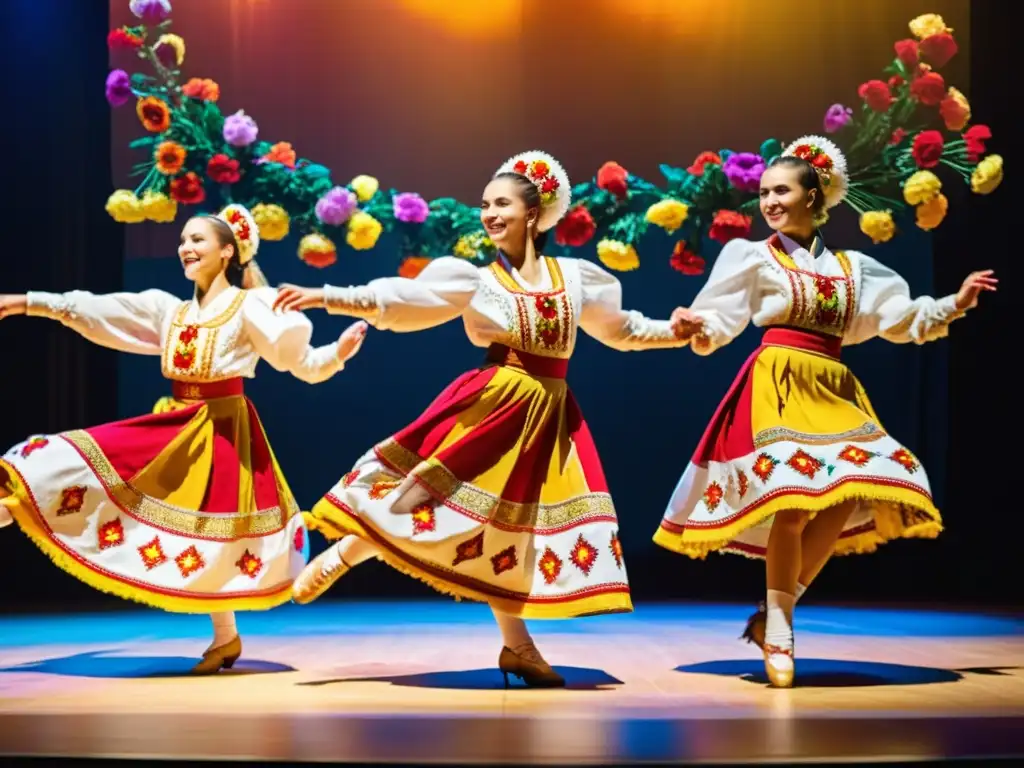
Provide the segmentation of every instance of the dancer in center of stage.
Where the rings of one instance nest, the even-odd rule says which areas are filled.
[[[339,372],[362,343],[367,325],[355,323],[333,345],[311,348],[312,323],[300,313],[273,313],[274,288],[239,289],[259,243],[257,224],[245,208],[232,204],[216,216],[195,216],[184,225],[178,254],[187,278],[195,283],[195,299],[185,302],[161,290],[96,295],[82,291],[0,296],[0,318],[21,314],[55,319],[95,343],[121,351],[161,357],[164,375],[172,381],[174,401],[164,412],[56,435],[40,435],[14,446],[0,460],[0,528],[13,520],[60,568],[96,589],[169,611],[211,614],[214,639],[193,674],[209,674],[231,666],[243,651],[233,610],[270,608],[290,600],[292,583],[307,559],[306,532],[302,518],[253,407],[243,392],[243,379],[253,377],[260,358],[308,383],[322,382]]]
[[[745,636],[761,646],[772,685],[790,687],[794,673],[793,607],[832,554],[871,552],[882,542],[901,537],[936,537],[942,522],[932,499],[926,474],[916,458],[884,430],[858,380],[840,360],[840,348],[879,336],[894,343],[922,343],[947,336],[949,324],[975,305],[981,291],[997,287],[990,270],[970,274],[956,296],[911,299],[908,285],[896,272],[863,253],[828,251],[816,226],[824,209],[840,203],[846,190],[846,163],[837,147],[826,139],[812,136],[797,141],[762,174],[760,210],[775,234],[764,243],[735,239],[723,247],[706,284],[688,309],[677,309],[672,318],[678,331],[692,339],[692,351],[706,356],[736,338],[750,321],[767,328],[760,348],[748,359],[713,418],[674,493],[655,540],[661,546],[699,559],[714,550],[766,558],[767,594],[765,608],[751,619]]]
[[[541,152],[527,152],[508,161],[484,189],[481,212],[483,226],[500,251],[497,261],[484,269],[452,256],[435,260],[415,279],[383,278],[361,287],[311,289],[283,287],[277,306],[286,309],[325,307],[329,312],[362,317],[377,328],[403,332],[425,329],[461,317],[472,344],[488,349],[486,364],[457,378],[416,421],[371,449],[313,509],[311,525],[340,540],[309,564],[295,584],[295,600],[303,604],[316,598],[350,568],[374,556],[448,594],[490,603],[505,642],[498,660],[507,684],[510,673],[532,686],[562,686],[564,681],[539,654],[522,618],[554,619],[632,610],[616,516],[592,437],[565,379],[578,327],[615,350],[635,350],[683,346],[667,323],[622,310],[620,283],[592,262],[541,256],[543,237],[568,210],[570,181],[555,160]]]

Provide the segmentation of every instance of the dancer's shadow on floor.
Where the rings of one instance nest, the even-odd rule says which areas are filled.
[[[495,668],[453,671],[443,671],[403,675],[358,676],[302,682],[297,684],[304,686],[320,686],[344,683],[367,682],[382,682],[397,686],[420,688],[466,690],[499,690],[505,687],[503,675]],[[566,690],[609,690],[608,686],[623,685],[622,681],[601,670],[589,668],[557,666],[553,668],[566,680]],[[517,678],[509,675],[510,690],[525,690],[525,685]]]
[[[77,677],[102,678],[159,678],[192,677],[189,673],[200,658],[144,656],[110,655],[111,651],[94,651],[63,657],[58,657],[2,668],[0,673],[23,672],[32,672]],[[296,671],[290,666],[255,659],[247,661],[243,656],[231,670],[221,670],[217,675],[250,675]]]
[[[922,685],[955,682],[964,678],[960,671],[928,667],[887,663],[805,658],[798,658],[794,687],[853,687]],[[755,684],[768,685],[763,659],[711,661],[677,667],[675,671],[694,674],[708,674],[738,678]]]

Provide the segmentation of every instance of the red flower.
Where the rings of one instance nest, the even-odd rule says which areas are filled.
[[[819,294],[827,301],[836,295],[836,287],[833,281],[820,277],[815,279],[816,283],[816,288]]]
[[[863,101],[873,110],[877,112],[887,112],[893,100],[888,84],[880,80],[871,80],[862,84],[858,90],[858,94]]]
[[[527,174],[528,166],[526,162],[520,159],[513,167],[513,171],[518,174],[525,176]]]
[[[940,68],[946,65],[958,51],[958,46],[954,38],[948,33],[940,33],[925,38],[920,44],[921,53],[933,67]]]
[[[559,180],[555,177],[551,176],[543,180],[540,191],[543,193],[552,193],[557,191],[559,187]]]
[[[529,175],[532,180],[539,180],[544,178],[550,173],[550,168],[546,162],[542,160],[537,160],[532,164],[532,168]]]
[[[937,106],[946,95],[946,87],[944,79],[940,74],[933,72],[926,72],[914,79],[911,85],[911,94],[926,106]]]
[[[398,271],[398,276],[406,278],[413,279],[430,263],[431,259],[427,257],[413,256],[408,256],[400,263]]]
[[[717,242],[725,244],[736,238],[741,238],[749,235],[752,223],[752,218],[730,210],[720,210],[715,215],[709,231],[709,237]]]
[[[981,157],[986,151],[986,141],[992,138],[992,134],[990,129],[987,125],[981,124],[976,124],[962,134],[966,144],[967,157],[970,162],[975,163],[979,161]]]
[[[136,49],[142,46],[144,41],[142,37],[129,33],[125,28],[118,28],[113,30],[108,34],[107,41],[109,50],[128,49]]]
[[[702,257],[688,250],[686,242],[681,240],[675,246],[670,261],[670,266],[685,275],[694,276],[703,274],[706,262]]]
[[[895,146],[901,143],[907,134],[906,130],[900,127],[894,130],[889,140],[888,144],[891,146]]]
[[[889,78],[888,84],[890,91],[895,90],[899,88],[905,84],[904,78],[899,75],[894,75]]]
[[[605,163],[599,170],[597,174],[597,183],[598,187],[609,192],[619,199],[623,199],[626,197],[628,188],[627,184],[628,172],[622,166],[617,163],[609,161]]]
[[[535,305],[538,312],[544,319],[551,319],[556,317],[558,313],[557,301],[552,296],[538,296],[535,301]]]
[[[715,165],[721,165],[722,161],[719,155],[710,151],[703,151],[696,157],[691,166],[687,168],[687,171],[694,176],[702,176],[704,172],[706,165],[710,164]]]
[[[920,133],[915,136],[912,149],[912,155],[919,168],[933,168],[938,164],[943,152],[944,144],[942,134],[936,130],[927,130]]]
[[[215,183],[222,184],[233,184],[238,182],[241,177],[239,161],[228,156],[222,153],[218,153],[211,157],[208,163],[207,170],[207,174]]]
[[[186,325],[179,334],[179,339],[182,343],[187,345],[192,343],[198,336],[198,325]]]
[[[296,551],[301,553],[305,544],[305,529],[299,526],[295,531],[293,539],[293,545]]]
[[[911,39],[905,39],[895,43],[895,51],[898,59],[908,68],[913,69],[918,64],[919,58],[919,52],[918,41]]]
[[[586,206],[580,205],[572,210],[560,221],[555,230],[555,240],[557,244],[575,247],[582,246],[592,238],[596,230],[596,226],[592,216]]]
[[[201,179],[193,172],[189,172],[184,175],[173,180],[170,185],[170,197],[176,201],[183,204],[197,204],[205,200],[205,190]]]

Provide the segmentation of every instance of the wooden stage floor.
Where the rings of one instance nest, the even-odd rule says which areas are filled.
[[[749,607],[718,605],[640,605],[635,614],[532,624],[539,647],[568,680],[567,690],[505,690],[495,664],[501,642],[485,607],[437,600],[418,603],[321,603],[239,616],[246,651],[235,670],[209,679],[183,676],[207,642],[206,618],[139,611],[84,615],[6,617],[0,620],[0,755],[179,759],[395,762],[412,764],[492,762],[581,764],[680,761],[864,761],[1024,755],[1024,619],[994,615],[800,606],[798,613],[798,676],[794,690],[769,690],[756,649],[737,640]]]

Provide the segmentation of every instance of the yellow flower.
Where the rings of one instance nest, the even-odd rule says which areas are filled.
[[[999,186],[1003,179],[1003,158],[999,155],[989,155],[978,164],[972,174],[971,181],[972,190],[978,194],[990,194]]]
[[[688,205],[672,198],[668,198],[651,205],[646,212],[646,220],[664,229],[667,233],[672,234],[681,227],[688,215]]]
[[[942,186],[940,179],[933,173],[927,170],[921,170],[909,177],[904,184],[903,191],[904,198],[909,205],[918,205],[932,200],[940,193]]]
[[[947,27],[941,16],[936,14],[925,14],[917,17],[909,23],[909,27],[912,34],[919,39],[924,39],[931,36],[946,33],[953,33],[952,29]]]
[[[336,248],[334,243],[328,238],[318,233],[311,233],[301,239],[298,250],[299,258],[308,265],[317,268],[324,268],[335,263],[336,259]]]
[[[633,246],[616,240],[604,239],[597,244],[597,254],[600,261],[610,269],[618,271],[631,271],[636,269],[640,266],[638,253]]]
[[[948,209],[948,200],[944,195],[940,194],[930,200],[918,206],[916,210],[917,225],[922,229],[928,231],[934,229],[940,225],[946,216]]]
[[[860,218],[860,230],[876,243],[888,242],[895,234],[895,224],[890,211],[869,211],[862,214]]]
[[[178,68],[182,65],[185,57],[186,49],[184,39],[177,35],[172,33],[167,33],[160,36],[157,42],[157,46],[164,43],[174,49],[176,62]]]
[[[379,183],[377,179],[368,175],[359,175],[350,181],[350,186],[360,202],[364,202],[368,201],[375,195],[379,188]]]
[[[484,234],[478,232],[460,237],[453,247],[453,254],[464,259],[476,259],[480,257],[480,251],[485,248],[489,248],[493,245],[488,237]]]
[[[169,223],[174,221],[177,213],[177,202],[165,195],[148,189],[141,200],[141,206],[146,219],[160,223]]]
[[[138,223],[145,220],[145,215],[140,201],[132,190],[120,189],[111,194],[106,204],[105,209],[114,220],[120,223]]]
[[[290,219],[286,211],[280,205],[259,203],[252,208],[251,213],[258,226],[261,240],[270,241],[281,241],[289,234]]]
[[[357,250],[368,250],[374,247],[383,229],[381,223],[365,212],[358,211],[349,219],[346,237],[346,242],[353,248]]]

